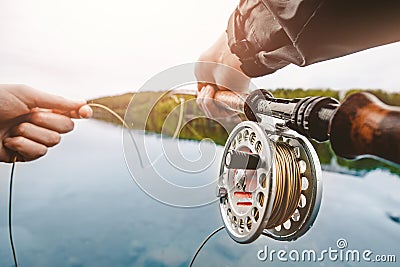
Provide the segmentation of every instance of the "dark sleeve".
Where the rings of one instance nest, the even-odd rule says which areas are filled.
[[[232,52],[238,56],[242,63],[241,69],[250,77],[262,76],[273,72],[291,63],[301,66],[305,66],[321,61],[346,55],[373,47],[400,41],[400,0],[394,0],[289,0],[241,0],[238,6],[229,19],[227,30],[229,45]]]

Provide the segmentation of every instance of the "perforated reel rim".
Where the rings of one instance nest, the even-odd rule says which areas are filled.
[[[268,146],[269,150],[269,158],[265,161],[265,154],[263,166],[268,169],[263,169],[260,173],[264,171],[268,174],[267,188],[261,189],[265,197],[265,203],[263,207],[258,206],[260,212],[258,221],[255,224],[252,216],[254,229],[242,233],[238,232],[237,227],[232,226],[232,222],[227,213],[228,207],[221,196],[220,211],[226,228],[231,238],[240,243],[249,243],[257,239],[260,234],[266,235],[274,239],[284,241],[289,241],[294,240],[303,235],[310,229],[315,220],[319,210],[322,194],[322,173],[318,157],[310,142],[303,136],[291,130],[287,130],[279,133],[273,125],[263,122],[262,124],[246,121],[237,125],[228,138],[224,151],[220,169],[219,188],[226,187],[226,168],[224,162],[226,154],[229,150],[233,141],[237,138],[240,132],[247,128],[253,130],[263,137],[263,146]],[[296,148],[296,153],[299,154],[299,161],[304,161],[306,167],[306,171],[301,177],[305,176],[308,182],[308,188],[302,190],[302,194],[306,201],[304,206],[296,209],[299,220],[295,221],[292,215],[289,229],[284,228],[284,224],[280,225],[280,229],[265,229],[271,214],[272,206],[275,198],[276,186],[276,168],[273,158],[273,146],[278,139],[288,143]],[[257,204],[256,198],[257,194],[253,194],[252,198],[253,204]],[[228,200],[231,193],[228,189]],[[257,180],[259,175],[257,172]]]
[[[227,192],[227,198],[228,202],[226,204],[225,199],[221,198],[220,205],[220,212],[226,228],[231,238],[240,243],[249,243],[255,240],[264,230],[267,222],[265,219],[272,208],[272,203],[265,202],[264,207],[257,206],[257,203],[253,200],[253,205],[243,214],[237,214],[238,207],[232,204],[233,200],[237,200],[230,189],[228,183],[229,182],[228,169],[225,165],[225,159],[228,152],[231,148],[237,149],[248,148],[252,153],[256,153],[256,143],[261,142],[263,148],[260,156],[262,163],[257,171],[257,188],[253,192],[253,196],[261,192],[265,195],[265,199],[274,198],[275,190],[269,188],[275,188],[275,185],[271,185],[266,182],[265,188],[261,188],[258,179],[264,173],[266,181],[272,173],[273,157],[274,150],[266,133],[257,123],[249,121],[243,121],[234,128],[229,136],[225,146],[220,168],[219,189],[225,188]],[[248,218],[252,218],[252,228],[248,229],[247,221],[243,230],[238,226],[241,219],[247,220]],[[258,212],[258,218],[256,221],[253,213],[254,207]],[[253,143],[250,138],[251,133],[255,133],[256,137]],[[234,215],[238,219],[236,227],[232,221]],[[249,135],[247,139],[243,135],[247,129],[249,131]],[[230,208],[232,212],[233,216],[229,216],[228,211]],[[276,181],[271,179],[273,183]]]

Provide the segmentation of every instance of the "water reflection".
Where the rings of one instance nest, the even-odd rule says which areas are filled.
[[[60,146],[52,149],[46,157],[35,162],[18,164],[16,169],[14,199],[14,235],[18,258],[21,266],[187,266],[193,253],[204,237],[222,224],[216,204],[190,209],[175,208],[161,204],[144,194],[133,181],[124,162],[122,147],[121,129],[104,123],[92,121],[77,122],[76,131],[65,136]],[[396,254],[399,260],[398,241],[400,237],[399,224],[388,218],[387,212],[398,210],[399,204],[400,178],[383,171],[372,171],[362,179],[352,179],[349,175],[324,172],[324,192],[320,213],[313,227],[305,236],[294,242],[283,243],[262,237],[250,245],[240,245],[233,242],[224,230],[219,233],[206,245],[196,261],[197,266],[266,266],[269,262],[259,262],[256,252],[266,245],[273,249],[324,249],[335,246],[338,238],[345,238],[350,249],[370,249],[375,253]],[[0,266],[11,266],[12,258],[7,236],[7,189],[9,166],[2,164],[0,170]],[[275,261],[273,266],[321,266],[321,262],[307,263]],[[185,149],[196,151],[198,143],[187,141]],[[336,262],[335,266],[352,266],[365,264],[359,263]],[[157,142],[157,137],[149,136],[149,142]],[[334,263],[326,262],[326,267]]]

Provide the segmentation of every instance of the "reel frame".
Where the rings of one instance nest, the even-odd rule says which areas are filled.
[[[322,173],[320,164],[317,154],[309,141],[303,136],[294,131],[263,119],[260,123],[245,121],[237,125],[230,134],[226,143],[222,159],[218,184],[218,195],[220,199],[220,213],[225,226],[231,238],[239,243],[249,243],[254,241],[262,234],[281,241],[290,241],[295,240],[305,234],[312,226],[317,216],[321,202],[322,194]],[[274,147],[277,142],[285,142],[293,148],[300,168],[301,176],[301,196],[296,210],[287,221],[276,227],[269,229],[265,229],[270,218],[277,189],[276,178],[277,167],[274,161]],[[244,169],[239,171],[228,167],[232,150],[235,151],[258,155],[260,161],[255,170]],[[252,175],[249,185],[251,192],[245,192],[247,174]]]

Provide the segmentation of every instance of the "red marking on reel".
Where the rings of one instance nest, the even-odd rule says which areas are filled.
[[[234,196],[240,198],[250,198],[251,200],[252,196],[252,193],[250,192],[244,192],[236,191],[238,192],[234,192]]]
[[[252,206],[252,202],[237,202],[237,206]]]
[[[236,191],[238,192],[234,192],[234,196],[238,198],[245,199],[247,199],[245,200],[241,200],[237,202],[237,206],[252,206],[252,201],[246,201],[246,200],[251,200],[252,198],[252,193],[250,192],[246,192]]]

